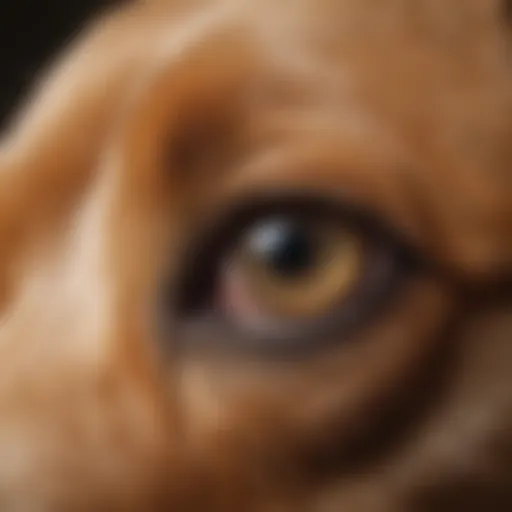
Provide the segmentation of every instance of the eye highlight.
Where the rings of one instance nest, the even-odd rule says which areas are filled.
[[[322,339],[343,339],[354,328],[369,322],[373,313],[390,302],[393,294],[411,271],[415,260],[411,251],[395,233],[367,212],[322,196],[270,195],[240,202],[203,230],[198,240],[192,244],[179,277],[177,292],[171,307],[181,333],[178,337],[187,346],[199,344],[213,350],[222,345],[230,349],[250,348],[267,353],[317,347],[322,344]]]

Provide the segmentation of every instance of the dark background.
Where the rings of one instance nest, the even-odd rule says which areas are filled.
[[[113,1],[109,0],[0,0],[0,131],[4,126],[7,118],[26,95],[39,69],[49,61],[58,49],[66,43],[86,22],[93,15]]]

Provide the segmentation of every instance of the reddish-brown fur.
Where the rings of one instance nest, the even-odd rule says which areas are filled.
[[[512,29],[499,0],[193,0],[147,0],[108,13],[72,46],[13,124],[0,146],[0,510],[115,510],[371,512],[430,511],[507,511],[512,509],[512,307],[510,281],[512,252]],[[350,337],[307,357],[285,363],[170,353],[160,348],[152,323],[158,287],[165,275],[177,269],[182,247],[207,219],[248,191],[280,187],[314,190],[361,203],[398,229],[438,266],[413,278],[387,310]]]

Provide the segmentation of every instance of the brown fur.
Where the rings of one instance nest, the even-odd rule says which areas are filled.
[[[376,512],[425,511],[512,511],[512,307],[510,281],[512,255],[512,31],[502,2],[485,0],[194,0],[156,0],[132,4],[104,15],[62,58],[13,125],[0,147],[0,303],[0,510],[115,510]],[[267,190],[282,186],[312,189],[354,200],[393,224],[436,265],[411,281],[385,312],[351,337],[311,356],[283,363],[165,353],[156,341],[151,316],[159,283],[167,272],[178,269],[181,248],[209,217],[249,190]]]

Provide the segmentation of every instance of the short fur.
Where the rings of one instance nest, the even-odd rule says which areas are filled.
[[[512,120],[512,30],[505,2],[485,0],[149,0],[129,4],[105,14],[65,52],[12,125],[0,146],[0,509],[5,511],[136,510],[298,512],[512,511]],[[181,249],[205,220],[250,189],[266,190],[281,186],[327,191],[360,203],[400,230],[435,266],[411,280],[387,310],[351,336],[310,357],[279,364],[173,354],[161,349],[151,321],[159,285],[167,272],[178,272]]]

